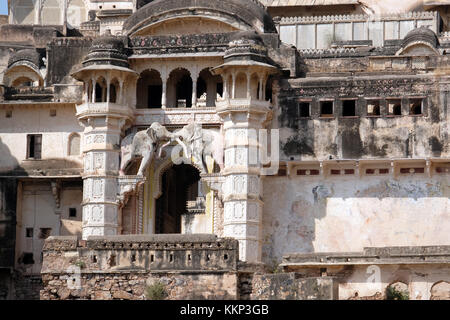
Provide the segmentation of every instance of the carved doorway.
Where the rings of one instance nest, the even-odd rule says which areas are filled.
[[[198,188],[200,177],[199,171],[193,166],[185,164],[181,164],[172,166],[163,173],[161,184],[161,189],[162,193],[156,202],[155,229],[155,233],[181,233],[182,227],[182,215],[187,213],[187,201],[195,201],[199,193]]]

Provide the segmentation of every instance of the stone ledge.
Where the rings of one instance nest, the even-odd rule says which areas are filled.
[[[283,256],[283,260],[280,266],[284,267],[295,266],[303,267],[310,266],[348,265],[383,264],[450,264],[450,246],[407,246],[403,247],[385,247],[379,248],[375,247],[365,248],[363,252],[348,252],[336,253],[338,252],[326,253],[290,254]]]

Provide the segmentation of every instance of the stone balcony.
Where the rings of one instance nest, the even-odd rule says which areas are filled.
[[[157,121],[163,125],[184,125],[192,121],[203,124],[209,124],[216,125],[221,123],[220,117],[216,114],[216,108],[195,107],[193,108],[180,108],[136,109],[134,114],[136,119],[135,125],[140,126],[148,126]]]
[[[77,112],[76,116],[80,119],[84,119],[90,117],[108,116],[113,117],[115,116],[121,118],[125,117],[126,118],[133,118],[134,114],[133,113],[133,109],[128,106],[110,102],[103,102],[99,103],[84,103],[76,107]]]
[[[271,102],[253,98],[237,98],[233,99],[227,98],[229,99],[218,100],[216,105],[217,113],[226,112],[230,112],[248,111],[258,113],[268,113],[271,109]]]

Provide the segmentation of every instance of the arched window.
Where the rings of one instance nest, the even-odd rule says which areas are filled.
[[[80,135],[77,133],[73,133],[69,136],[68,143],[68,155],[71,156],[76,156],[80,155],[80,141],[81,143]]]

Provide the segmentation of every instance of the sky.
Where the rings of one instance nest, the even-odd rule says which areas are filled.
[[[5,15],[8,13],[7,0],[0,0],[0,14]]]

